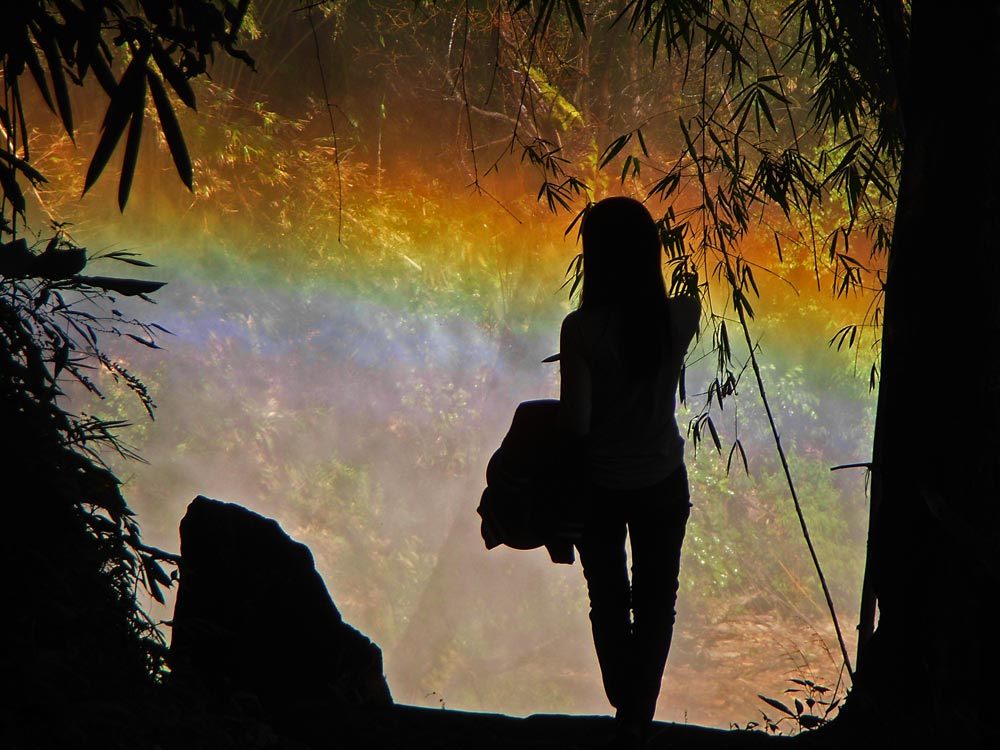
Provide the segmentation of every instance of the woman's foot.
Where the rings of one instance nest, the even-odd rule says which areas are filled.
[[[637,750],[645,746],[649,723],[640,721],[630,717],[623,717],[620,712],[616,718],[615,737],[608,749],[617,750]]]

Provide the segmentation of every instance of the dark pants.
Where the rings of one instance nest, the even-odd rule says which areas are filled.
[[[674,621],[681,548],[690,508],[686,470],[682,466],[668,478],[653,486],[636,490],[612,490],[594,486],[590,488],[582,538],[577,544],[590,598],[592,630],[606,694],[622,722],[639,723],[652,721],[671,640]],[[626,529],[630,539],[632,562],[632,579],[630,584],[625,551]]]

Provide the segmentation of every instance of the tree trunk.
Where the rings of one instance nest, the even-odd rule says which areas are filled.
[[[998,534],[1000,430],[1000,306],[996,286],[1000,273],[1000,134],[996,117],[987,113],[1000,92],[1000,1],[980,0],[973,7],[914,1],[910,53],[901,106],[906,129],[899,203],[885,286],[881,376],[873,450],[872,535],[869,541],[869,573],[879,605],[879,626],[860,654],[855,686],[843,719],[849,725],[876,727],[894,739],[935,739],[959,747],[999,746],[1000,738],[987,700],[999,666],[986,611],[998,591]]]

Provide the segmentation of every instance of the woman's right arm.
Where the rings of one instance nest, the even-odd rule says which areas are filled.
[[[572,439],[584,438],[589,432],[591,412],[591,391],[592,387],[590,370],[583,356],[579,312],[569,313],[563,322],[560,334],[560,403],[558,420],[561,433]]]
[[[682,346],[685,351],[699,329],[701,314],[701,306],[698,298],[689,296],[670,297],[670,308],[674,342],[677,347]]]

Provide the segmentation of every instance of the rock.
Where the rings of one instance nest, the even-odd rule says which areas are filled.
[[[180,580],[177,594],[169,659],[172,681],[176,684],[197,684],[213,691],[254,694],[264,711],[279,711],[304,700],[332,700],[350,706],[379,707],[393,704],[383,670],[381,649],[357,630],[344,622],[315,567],[309,548],[291,539],[276,522],[236,505],[198,496],[191,502],[180,525],[181,547]]]

